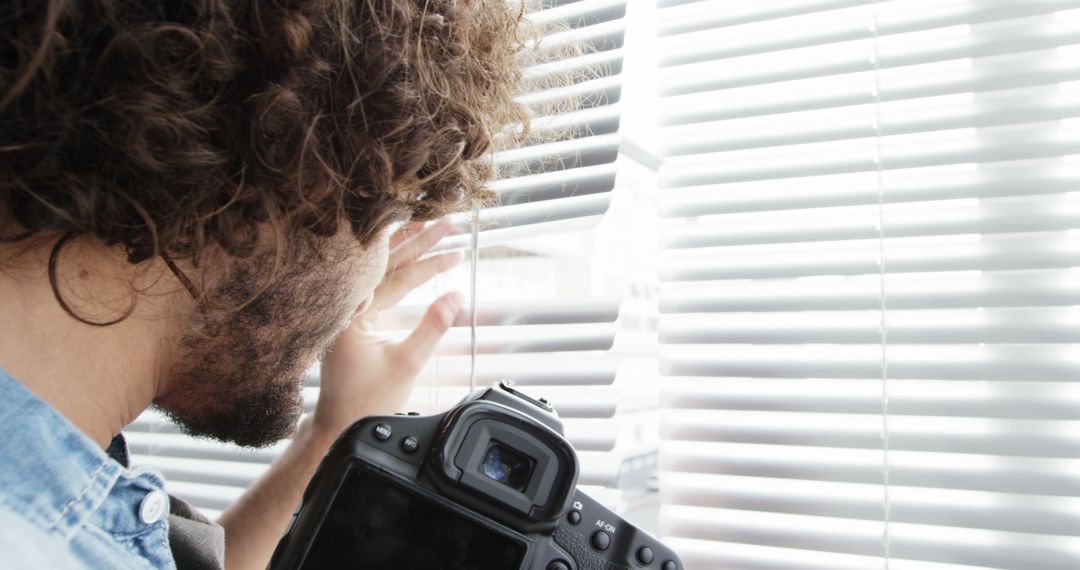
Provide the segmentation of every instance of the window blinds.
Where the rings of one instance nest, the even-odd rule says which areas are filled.
[[[1080,2],[1073,0],[701,0],[659,0],[662,151],[660,340],[666,404],[661,449],[661,529],[692,569],[1066,570],[1080,567],[1080,273]]]
[[[658,440],[658,373],[654,291],[655,265],[641,261],[655,258],[655,206],[644,196],[655,187],[657,163],[630,140],[636,121],[624,121],[626,105],[642,108],[636,94],[654,68],[629,55],[647,50],[656,31],[639,6],[624,0],[582,0],[546,4],[529,16],[535,23],[561,30],[542,39],[538,49],[551,49],[567,42],[583,47],[575,56],[532,67],[526,76],[541,85],[548,75],[570,76],[571,83],[527,93],[520,100],[534,109],[550,108],[552,100],[574,100],[573,111],[537,116],[532,127],[541,135],[521,147],[497,153],[494,161],[506,175],[491,186],[501,198],[497,207],[458,217],[460,228],[477,230],[476,273],[468,266],[439,280],[436,290],[476,288],[475,369],[467,318],[463,315],[424,375],[413,400],[426,409],[444,409],[467,393],[473,371],[477,387],[508,379],[533,394],[545,396],[558,409],[581,461],[579,485],[609,507],[624,512],[645,489],[655,468]],[[468,248],[473,237],[466,232],[443,241],[439,249]],[[421,306],[410,309],[417,316]]]
[[[491,185],[501,198],[498,206],[454,217],[462,233],[444,239],[435,251],[468,250],[464,266],[415,292],[388,316],[387,336],[402,336],[417,322],[428,302],[443,291],[476,289],[475,355],[469,315],[461,316],[420,378],[407,409],[428,413],[443,412],[467,394],[474,373],[477,388],[510,379],[530,393],[547,397],[561,412],[569,439],[580,452],[583,487],[611,508],[625,509],[627,486],[644,487],[657,459],[658,373],[654,299],[647,275],[655,276],[655,264],[642,266],[641,258],[655,249],[655,208],[638,195],[655,186],[656,164],[642,165],[642,158],[628,158],[622,117],[624,85],[642,81],[644,76],[623,65],[625,52],[647,49],[647,38],[656,35],[648,21],[636,16],[639,40],[627,31],[629,15],[626,0],[582,0],[575,2],[544,2],[527,16],[536,23],[558,30],[545,37],[537,49],[549,49],[571,42],[586,48],[570,59],[557,59],[529,68],[527,78],[540,87],[521,96],[522,103],[541,110],[554,100],[571,99],[580,102],[572,112],[537,117],[534,128],[542,135],[525,146],[496,153],[494,161],[506,175]],[[216,517],[262,472],[286,444],[254,452],[185,436],[153,410],[142,415],[126,432],[135,464],[155,466],[166,475],[168,490]],[[318,396],[318,369],[310,372],[304,400],[310,412]],[[574,77],[570,83],[545,81],[554,75]],[[628,238],[631,223],[646,230]],[[474,278],[469,258],[477,260]],[[472,252],[473,232],[479,249]]]

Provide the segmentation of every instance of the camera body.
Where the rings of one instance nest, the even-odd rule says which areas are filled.
[[[579,469],[576,453],[563,435],[562,423],[547,401],[533,399],[505,383],[474,393],[445,414],[422,416],[416,414],[368,417],[356,422],[339,437],[321,464],[270,563],[270,570],[334,568],[428,570],[625,570],[643,568],[682,570],[682,564],[672,551],[575,488]]]

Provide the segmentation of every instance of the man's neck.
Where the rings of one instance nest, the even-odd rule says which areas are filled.
[[[148,407],[158,392],[159,364],[157,360],[164,337],[164,319],[153,320],[142,317],[139,311],[119,323],[103,327],[81,323],[62,308],[54,296],[45,267],[37,254],[31,259],[24,255],[18,265],[5,265],[0,272],[0,339],[0,366],[26,387],[55,408],[79,429],[104,448],[117,433]],[[71,268],[92,280],[95,276],[96,269],[76,261]]]

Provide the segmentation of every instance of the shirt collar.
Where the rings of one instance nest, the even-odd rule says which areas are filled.
[[[0,453],[0,501],[46,531],[58,531],[66,535],[74,532],[101,503],[124,469],[93,441],[48,404],[39,398],[0,368]]]

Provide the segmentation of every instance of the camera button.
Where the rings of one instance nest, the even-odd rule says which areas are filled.
[[[548,565],[546,570],[571,570],[570,566],[562,560],[555,560]]]
[[[379,441],[384,442],[390,439],[392,435],[392,430],[389,425],[384,423],[380,423],[374,427],[373,432],[373,437]]]
[[[418,450],[419,446],[419,442],[417,438],[411,435],[406,437],[402,440],[400,445],[402,450],[406,453],[410,454],[414,453]]]
[[[567,518],[571,524],[576,525],[581,522],[582,516],[580,512],[575,510],[573,510],[568,513]]]
[[[592,535],[591,542],[594,548],[599,551],[605,551],[610,547],[611,537],[607,532],[600,530],[602,531],[597,531]]]
[[[665,561],[662,567],[662,570],[678,570],[678,566],[674,561],[668,560],[669,561]]]
[[[654,552],[650,547],[646,546],[642,546],[637,552],[637,558],[639,562],[646,565],[651,563],[654,559]]]

